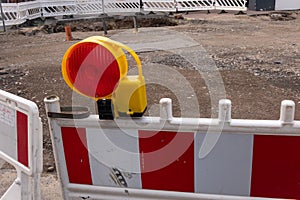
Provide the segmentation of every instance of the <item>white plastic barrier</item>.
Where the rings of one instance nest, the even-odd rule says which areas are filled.
[[[108,14],[139,13],[143,9],[144,11],[165,12],[187,11],[208,10],[218,9],[223,10],[232,10],[243,11],[247,10],[246,3],[247,0],[141,0],[143,1],[137,0],[38,0],[34,1],[17,3],[2,3],[6,25],[17,25],[23,23],[27,20],[35,19],[42,16],[45,17],[53,17],[67,15],[89,15]]]
[[[1,200],[21,200],[40,200],[40,175],[42,171],[42,125],[39,117],[39,113],[36,104],[32,102],[4,91],[0,90],[0,158],[3,159],[15,167],[17,171],[17,178],[6,192],[1,198]]]
[[[77,13],[76,11],[77,7],[76,6],[76,2],[73,0],[39,0],[40,3],[42,8],[42,15],[45,17],[53,17],[67,15],[73,15]]]
[[[5,24],[9,26],[10,25],[16,25],[24,23],[27,20],[22,17],[20,17],[19,8],[17,3],[4,3],[2,4],[4,17],[5,23]],[[1,14],[0,17],[1,19]],[[1,25],[2,27],[2,22]]]
[[[97,14],[103,14],[104,12],[103,4],[103,0],[76,0],[76,13],[80,15]]]
[[[203,10],[211,10],[215,9],[214,4],[215,1],[213,0],[177,0],[177,10],[180,11],[186,11]]]
[[[141,9],[140,0],[105,0],[104,3],[104,12],[107,13],[136,13],[141,12]]]
[[[29,20],[41,17],[42,10],[41,5],[39,1],[29,1],[31,2],[26,2],[18,3],[18,7],[20,15],[20,18],[24,20]]]
[[[172,116],[172,107],[170,99],[161,99],[160,104],[160,117],[145,117],[132,119],[124,118],[112,120],[99,120],[97,115],[88,116],[73,114],[74,119],[58,118],[63,116],[60,110],[59,97],[52,96],[45,99],[57,167],[62,187],[64,199],[75,197],[98,199],[175,199],[181,200],[190,199],[244,199],[283,198],[296,199],[300,198],[299,186],[300,178],[299,174],[300,162],[299,154],[300,150],[300,121],[294,121],[295,104],[291,101],[282,101],[280,120],[247,120],[231,119],[231,100],[220,100],[219,119],[193,118],[176,118]],[[217,138],[217,143],[210,143]]]
[[[247,0],[215,0],[215,9],[222,10],[227,10],[242,11],[246,11],[247,9],[246,4]]]
[[[159,12],[157,11],[164,12],[176,12],[177,8],[176,7],[176,1],[174,0],[142,0],[143,4],[143,7],[144,11],[150,11]]]
[[[165,12],[186,11],[208,10],[216,10],[214,9],[223,10],[230,10],[243,11],[247,10],[246,3],[247,0],[143,0],[143,7],[145,11],[161,11]]]

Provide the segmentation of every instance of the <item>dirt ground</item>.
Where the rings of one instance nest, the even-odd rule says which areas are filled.
[[[219,15],[215,13],[210,14],[200,13],[190,13],[182,16],[186,19],[175,20],[178,25],[167,28],[181,33],[193,39],[201,44],[215,62],[223,80],[226,92],[226,97],[232,101],[232,117],[246,119],[278,119],[281,101],[287,99],[295,101],[296,105],[296,119],[300,119],[299,105],[300,99],[300,12],[291,12],[286,15],[277,14],[253,16],[245,15],[235,15],[231,13]],[[60,97],[62,105],[68,105],[72,96],[72,92],[65,83],[61,74],[61,63],[62,57],[67,49],[77,41],[65,42],[65,34],[61,32],[49,34],[41,31],[30,36],[18,33],[15,29],[6,33],[0,33],[0,89],[22,96],[37,103],[43,123],[44,133],[44,172],[43,177],[49,177],[43,180],[46,185],[56,184],[56,172],[52,170],[55,165],[53,157],[48,127],[43,101],[46,96],[54,94]],[[138,54],[143,63],[166,64],[184,76],[191,85],[198,99],[201,117],[211,117],[210,94],[202,77],[179,56],[169,52],[151,51]],[[146,89],[150,108],[157,104],[160,98],[167,97],[174,99],[174,115],[179,116],[181,111],[173,91],[154,84],[149,84]],[[95,35],[103,35],[100,31],[81,32],[77,31],[72,33],[74,38],[81,39]],[[109,30],[108,38],[121,30]],[[173,82],[172,77],[160,77]],[[55,199],[50,194],[43,199]],[[3,166],[6,176],[10,171]],[[2,184],[0,191],[3,191],[6,186]],[[1,181],[5,179],[5,175],[0,175]],[[154,111],[147,114],[158,115]],[[194,116],[192,109],[189,116]],[[164,76],[158,72],[156,76]]]

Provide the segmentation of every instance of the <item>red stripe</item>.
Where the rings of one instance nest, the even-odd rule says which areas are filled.
[[[28,119],[27,115],[18,111],[17,112],[17,145],[18,161],[23,164],[23,165],[28,167]]]
[[[185,133],[167,132],[143,131],[139,131],[139,142],[141,166],[142,188],[144,189],[167,190],[171,191],[194,192],[194,133]]]
[[[87,145],[86,133],[86,129],[82,128],[66,127],[62,127],[61,130],[64,150],[67,169],[70,183],[87,184],[92,185],[92,178],[90,168],[89,155]]]
[[[300,199],[300,137],[292,136],[255,136],[254,139],[253,160],[252,169],[251,196],[265,197],[278,198],[289,198]]]

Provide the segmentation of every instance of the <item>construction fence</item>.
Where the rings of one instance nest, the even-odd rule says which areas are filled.
[[[83,15],[120,14],[125,13],[130,14],[134,14],[146,11],[147,12],[153,11],[154,12],[166,12],[189,11],[212,10],[230,10],[243,11],[247,10],[246,4],[247,0],[35,0],[37,1],[32,1],[16,3],[2,3],[2,7],[3,13],[0,17],[3,16],[6,25],[18,25],[30,20],[41,17],[55,17],[67,15],[74,15],[85,16]]]

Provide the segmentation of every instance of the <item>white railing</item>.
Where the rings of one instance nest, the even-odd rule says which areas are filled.
[[[53,17],[67,15],[86,15],[113,14],[129,13],[134,14],[142,11],[165,12],[187,11],[208,10],[212,10],[216,9],[223,10],[230,10],[243,11],[247,10],[246,3],[247,0],[141,0],[143,1],[137,0],[37,0],[35,1],[16,3],[2,3],[5,23],[7,25],[18,25],[23,23],[27,20],[34,19],[40,17]]]

